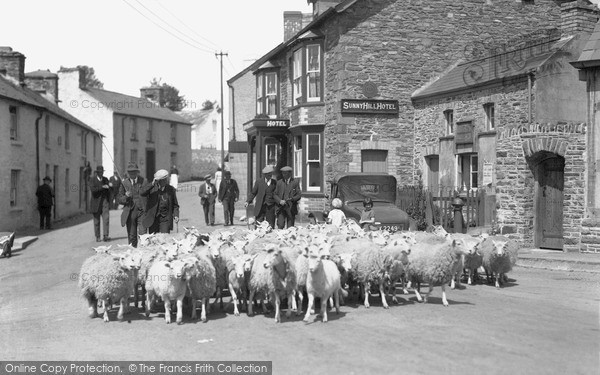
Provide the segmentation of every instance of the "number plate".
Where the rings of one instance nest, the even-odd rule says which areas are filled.
[[[399,230],[400,229],[399,226],[395,225],[383,225],[382,227],[381,225],[381,230],[385,230],[390,232],[394,232]]]

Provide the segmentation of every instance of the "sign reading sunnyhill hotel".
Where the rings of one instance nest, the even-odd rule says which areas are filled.
[[[395,115],[399,114],[399,105],[397,100],[383,100],[361,99],[341,99],[341,113],[356,114],[391,114]]]

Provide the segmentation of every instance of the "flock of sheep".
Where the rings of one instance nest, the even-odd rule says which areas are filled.
[[[192,306],[192,320],[197,318],[196,302],[201,301],[201,320],[206,321],[209,298],[216,296],[213,306],[219,301],[223,309],[222,290],[229,289],[234,307],[234,315],[239,316],[239,304],[243,303],[249,316],[253,314],[254,302],[259,301],[265,313],[264,301],[268,298],[275,307],[275,322],[281,322],[281,301],[287,298],[287,318],[295,309],[297,316],[302,313],[304,292],[309,296],[304,321],[308,321],[314,310],[315,297],[320,299],[320,313],[323,322],[327,322],[327,302],[331,301],[338,314],[340,301],[357,288],[364,299],[364,306],[368,308],[371,290],[377,288],[384,308],[389,308],[385,295],[391,291],[392,301],[396,302],[396,286],[400,285],[405,295],[412,285],[418,301],[426,301],[434,286],[441,285],[443,306],[448,306],[445,290],[447,284],[459,283],[465,270],[469,285],[480,268],[493,278],[497,289],[516,262],[518,248],[516,242],[500,236],[473,236],[462,234],[449,234],[437,227],[433,233],[407,232],[364,231],[351,220],[340,227],[325,224],[276,230],[262,224],[252,231],[244,228],[215,231],[209,235],[200,233],[194,228],[186,229],[185,233],[173,235],[158,234],[141,236],[138,249],[120,245],[115,249],[109,246],[98,247],[95,254],[83,262],[79,278],[80,289],[89,306],[90,318],[98,316],[97,303],[102,302],[105,323],[109,321],[108,311],[113,304],[120,304],[117,317],[120,321],[129,308],[129,299],[133,295],[136,309],[142,296],[147,317],[156,299],[160,298],[164,304],[166,322],[171,323],[171,302],[176,301],[176,322],[181,325],[184,298],[189,298]],[[419,288],[421,283],[427,283],[429,290],[422,298]]]

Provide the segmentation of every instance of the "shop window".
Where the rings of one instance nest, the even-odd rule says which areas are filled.
[[[321,191],[322,189],[323,172],[322,165],[321,140],[321,134],[307,134],[307,184],[306,191]]]
[[[19,135],[18,132],[18,120],[17,107],[15,106],[9,106],[10,120],[10,139],[13,140],[17,140]]]
[[[495,129],[495,110],[494,103],[488,103],[484,105],[484,106],[486,125],[486,130],[491,130]]]
[[[450,135],[454,134],[454,123],[453,110],[447,110],[445,111],[444,112],[445,123],[446,129],[446,135]]]
[[[293,105],[297,105],[306,102],[318,102],[322,101],[323,82],[322,81],[322,49],[320,44],[316,43],[312,43],[303,46],[294,52],[292,56],[292,92],[293,96],[292,101]]]
[[[18,203],[18,195],[20,171],[18,170],[11,170],[10,191],[10,207],[16,207]]]
[[[303,164],[302,153],[302,136],[295,136],[294,139],[294,177],[301,178],[302,176],[302,169]]]
[[[262,72],[257,75],[257,107],[256,111],[258,115],[264,114],[272,118],[276,118],[278,114],[278,81],[276,72]]]
[[[361,172],[388,172],[388,166],[387,162],[388,152],[387,150],[361,150]]]
[[[456,156],[457,158],[457,187],[461,190],[478,189],[478,158],[477,154],[460,154]]]

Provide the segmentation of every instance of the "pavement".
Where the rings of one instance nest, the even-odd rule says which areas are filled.
[[[520,249],[517,267],[563,271],[600,273],[600,253],[561,252],[556,250],[534,249]],[[200,183],[196,182],[181,183],[177,195],[187,195],[189,199],[180,199],[182,210],[191,211],[192,215],[183,215],[178,226],[194,226],[201,230],[211,231],[222,227],[223,222],[223,212],[222,205],[217,203],[215,207],[216,225],[212,227],[206,227],[200,205],[195,193]],[[23,249],[29,244],[37,240],[38,237],[53,231],[32,229],[18,232],[14,242],[13,251]],[[90,215],[81,215],[55,224],[54,229],[61,229],[91,220]],[[246,215],[246,210],[243,206],[243,201],[237,201],[234,226],[246,227],[246,222],[240,222],[239,218]],[[115,229],[119,232],[125,232],[118,225],[120,210],[113,210],[111,214],[111,235],[115,233]],[[299,218],[296,225],[306,225],[309,223]],[[181,202],[191,200],[189,204]]]

